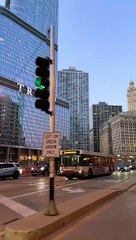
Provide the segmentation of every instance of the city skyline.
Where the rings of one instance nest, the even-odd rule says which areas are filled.
[[[136,3],[132,0],[130,1],[116,0],[108,2],[105,0],[98,1],[90,0],[79,0],[77,6],[77,3],[71,0],[64,0],[66,1],[59,0],[59,20],[58,43],[59,48],[58,53],[58,70],[66,69],[70,66],[74,66],[77,70],[81,70],[85,72],[89,73],[89,106],[96,104],[99,102],[105,102],[111,105],[120,105],[123,107],[123,111],[127,111],[127,91],[131,78],[136,84],[136,78],[135,61],[136,63],[135,44],[136,33],[135,26],[135,11]],[[0,4],[4,4],[4,0],[0,0]]]

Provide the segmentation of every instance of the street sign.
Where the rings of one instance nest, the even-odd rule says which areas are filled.
[[[44,133],[43,146],[43,156],[48,157],[59,157],[59,141],[60,133],[58,132],[47,132],[49,133]]]

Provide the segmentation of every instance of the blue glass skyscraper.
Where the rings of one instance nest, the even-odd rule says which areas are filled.
[[[53,25],[55,30],[55,74],[57,78],[57,74],[58,30],[58,0],[36,0],[24,1],[13,0],[9,1],[6,1],[6,7],[0,6],[0,56],[0,98],[1,102],[0,107],[0,149],[1,147],[0,156],[0,160],[18,160],[25,161],[29,159],[34,160],[42,158],[41,153],[43,132],[48,132],[50,128],[49,119],[48,115],[35,108],[35,99],[34,95],[35,89],[35,59],[39,56],[43,57],[50,56],[50,34],[49,30],[51,25]],[[56,117],[55,127],[56,131],[60,131],[61,140],[60,145],[65,141],[68,145],[69,139],[69,104],[56,99],[55,110],[57,112]],[[61,124],[57,119],[60,114],[62,122],[64,119],[64,124]]]

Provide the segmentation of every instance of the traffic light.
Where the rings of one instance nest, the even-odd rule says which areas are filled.
[[[50,105],[49,99],[50,93],[50,88],[49,90],[50,84],[49,78],[50,76],[50,64],[53,62],[49,59],[51,58],[47,58],[37,57],[36,59],[36,63],[37,67],[35,73],[37,77],[36,76],[35,84],[37,87],[36,91],[35,92],[35,97],[38,98],[35,103],[35,107],[42,110],[42,111],[46,112],[46,113],[51,115],[51,111],[49,111]]]

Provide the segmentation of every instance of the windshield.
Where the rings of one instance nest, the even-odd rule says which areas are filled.
[[[80,161],[81,157],[80,155],[67,155],[69,156],[65,156],[61,157],[61,165],[73,166],[77,166],[80,165]]]
[[[14,164],[18,167],[19,167],[21,166],[17,163]]]
[[[118,164],[117,167],[125,167],[125,166],[129,167],[129,165],[127,164]]]

